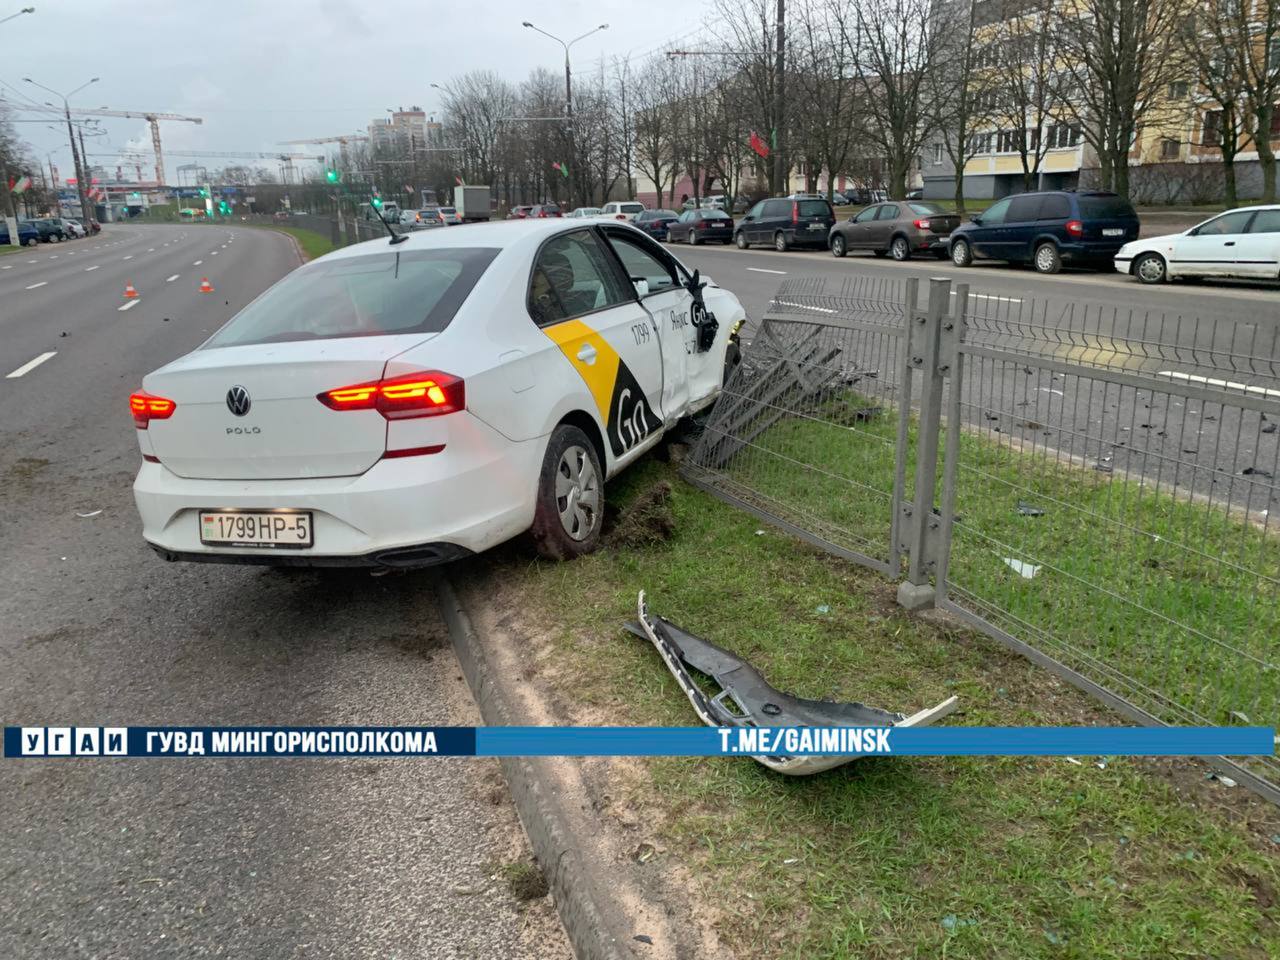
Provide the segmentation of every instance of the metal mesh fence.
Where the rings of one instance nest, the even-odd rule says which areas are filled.
[[[691,479],[829,549],[887,573],[896,572],[899,557],[891,535],[895,495],[901,486],[901,464],[894,459],[905,423],[898,408],[903,329],[904,287],[879,281],[850,282],[830,291],[819,281],[787,281],[780,287],[768,316],[752,334],[742,362],[731,377],[685,470]]]
[[[950,381],[942,519],[951,540],[938,580],[940,605],[966,615],[993,634],[1027,645],[1115,697],[1131,714],[1173,724],[1276,724],[1280,719],[1280,538],[1272,514],[1280,505],[1280,451],[1275,424],[1280,420],[1280,391],[1270,394],[1277,362],[1256,352],[1276,334],[1252,324],[1143,318],[1138,327],[1164,331],[1132,342],[1113,335],[1091,339],[1024,320],[1045,314],[1042,305],[1017,304],[1020,323],[1008,323],[1011,310],[974,299],[959,357],[959,374]],[[1270,758],[1256,768],[1279,780],[1280,766]]]
[[[905,575],[905,603],[922,591],[934,602],[1144,723],[1280,725],[1280,532],[1273,516],[1280,502],[1280,324],[1245,317],[1208,320],[1082,304],[1054,305],[980,293],[932,280],[926,309],[915,284],[852,277],[838,286],[817,279],[789,280],[781,286],[686,466],[689,479],[802,537],[896,578]],[[1268,758],[1235,767],[1247,785],[1280,801],[1280,762]]]

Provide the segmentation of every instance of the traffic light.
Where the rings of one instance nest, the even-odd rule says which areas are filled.
[[[335,184],[341,182],[341,173],[336,169],[326,169],[326,181],[331,184]]]
[[[383,206],[383,202],[380,197],[375,195],[371,198],[371,202],[372,206],[379,209]]]
[[[211,196],[207,188],[201,187],[199,190],[199,195],[203,198],[207,199]]]

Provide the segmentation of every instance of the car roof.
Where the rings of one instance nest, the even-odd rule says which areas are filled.
[[[323,259],[333,259],[384,253],[393,250],[404,252],[423,249],[473,248],[478,247],[506,250],[527,247],[532,251],[552,236],[586,228],[590,223],[583,223],[581,219],[550,218],[518,221],[501,220],[472,224],[441,230],[420,231],[403,234],[407,239],[394,247],[390,247],[387,236],[351,245],[326,254]],[[644,237],[644,233],[622,221],[606,221]]]

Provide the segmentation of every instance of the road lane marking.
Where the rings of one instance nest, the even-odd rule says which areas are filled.
[[[34,259],[32,260],[28,260],[27,263],[31,264],[36,263],[39,261]]]
[[[172,282],[179,278],[180,275],[176,274],[167,278],[165,282]]]
[[[133,255],[128,255],[124,257],[123,256],[122,260],[126,261],[133,258]]]
[[[771,274],[785,275],[786,271],[759,268],[747,267],[746,270],[753,272],[757,272]]]
[[[6,270],[11,269],[12,269],[12,265],[6,265],[2,267],[0,267],[0,269]]]
[[[147,252],[155,252],[155,248],[148,248]]]
[[[85,272],[90,272],[94,270],[99,269],[100,265],[94,265],[85,269]]]
[[[56,351],[49,351],[38,356],[6,375],[7,380],[21,377],[49,359],[56,355]]]
[[[211,251],[210,255],[214,256],[218,255],[218,251],[214,250],[216,251]]]
[[[202,260],[198,260],[192,263],[193,266],[200,266],[203,262]]]
[[[1243,391],[1269,397],[1280,397],[1280,390],[1219,379],[1206,377],[1206,376],[1175,371],[1159,371],[1156,376],[1166,377],[1217,387]]]
[[[137,305],[141,301],[138,299],[133,299],[119,306],[117,311],[123,312],[128,310]]]
[[[28,286],[24,289],[30,290],[45,286],[49,282],[45,281],[41,281]]]
[[[813,306],[791,302],[783,301],[776,301],[778,305],[800,309],[809,310],[831,314],[838,313],[835,309]]]
[[[52,255],[47,259],[51,260],[58,259],[58,255],[54,254],[56,255]]]

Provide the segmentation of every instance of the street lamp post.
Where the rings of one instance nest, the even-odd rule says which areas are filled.
[[[91,217],[88,204],[83,166],[80,158],[70,114],[69,101],[70,97],[92,84],[98,82],[98,77],[92,78],[65,95],[26,77],[24,81],[59,97],[64,101],[64,115],[74,163],[77,175],[77,191],[80,203],[81,216],[87,219]]]
[[[35,7],[27,7],[21,9],[19,12],[2,18],[0,18],[0,24],[7,22],[25,14],[30,14],[35,12]]]
[[[598,32],[608,29],[608,23],[602,24],[585,33],[566,42],[560,38],[536,26],[527,20],[522,25],[554,40],[563,46],[565,57],[566,112],[569,128],[570,206],[574,204],[574,182],[578,175],[576,152],[576,139],[573,121],[571,74],[569,50],[572,45]]]

